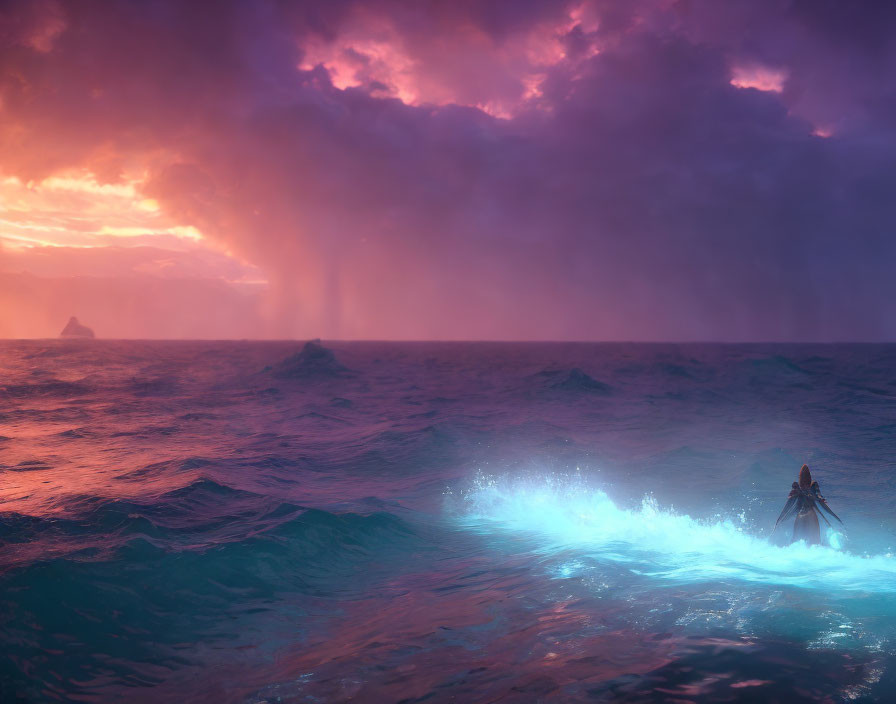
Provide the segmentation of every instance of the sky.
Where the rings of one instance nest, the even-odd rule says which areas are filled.
[[[0,337],[53,337],[73,314],[103,337],[709,341],[896,341],[896,177],[896,2],[838,0],[360,0],[183,2],[179,0],[0,0]]]

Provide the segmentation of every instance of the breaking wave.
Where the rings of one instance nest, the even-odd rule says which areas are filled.
[[[845,536],[827,528],[830,546],[774,545],[767,537],[751,533],[743,518],[702,520],[659,505],[653,497],[646,497],[634,508],[621,508],[603,491],[578,478],[552,476],[535,479],[502,479],[480,475],[462,496],[458,517],[464,526],[475,531],[523,534],[532,538],[539,552],[575,550],[598,562],[622,564],[635,574],[682,583],[737,580],[770,585],[883,593],[896,592],[896,559],[892,554],[860,555],[841,549]]]

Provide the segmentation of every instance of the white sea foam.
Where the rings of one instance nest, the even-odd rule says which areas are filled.
[[[859,555],[838,548],[843,536],[826,528],[832,547],[797,544],[777,547],[765,537],[751,534],[741,519],[701,520],[660,506],[653,497],[645,497],[639,506],[629,509],[618,506],[605,492],[579,478],[552,475],[538,478],[512,479],[479,475],[463,494],[459,520],[471,530],[512,532],[530,535],[541,552],[575,549],[592,560],[625,564],[631,571],[661,579],[689,582],[736,580],[756,583],[879,593],[896,591],[896,558],[889,554]]]

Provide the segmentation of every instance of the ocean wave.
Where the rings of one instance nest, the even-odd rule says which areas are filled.
[[[876,346],[708,345],[507,345],[332,343],[333,359],[352,373],[332,376],[309,365],[294,378],[259,370],[301,348],[297,343],[100,342],[27,363],[22,354],[57,343],[5,343],[3,383],[27,388],[19,398],[0,394],[4,491],[0,517],[0,615],[3,627],[0,699],[191,702],[207,690],[215,701],[240,701],[239,686],[289,680],[314,672],[295,699],[342,700],[326,687],[361,673],[369,699],[383,698],[383,680],[439,698],[444,677],[460,671],[472,690],[502,694],[519,682],[519,652],[537,679],[550,669],[559,691],[575,679],[592,693],[607,674],[595,674],[592,662],[612,662],[619,644],[606,636],[617,631],[645,641],[653,670],[653,637],[744,638],[746,648],[786,636],[807,652],[799,666],[810,680],[815,654],[837,648],[857,663],[893,649],[896,571],[886,546],[894,543],[892,457],[895,451],[893,349]],[[795,473],[807,460],[850,534],[832,536],[840,548],[777,546],[766,539]],[[601,467],[594,480],[559,475],[515,480],[482,476],[467,491],[453,493],[451,516],[440,511],[442,493],[480,466],[497,473],[527,468]],[[496,689],[492,666],[469,676],[460,651],[473,672],[484,656],[509,664],[507,690]],[[577,662],[584,648],[589,657],[573,673],[556,668],[561,659]],[[647,487],[659,498],[639,500]]]
[[[859,555],[834,547],[810,546],[800,543],[784,546],[773,545],[768,539],[751,533],[739,518],[702,520],[661,507],[652,497],[645,498],[639,506],[629,509],[619,507],[605,492],[575,477],[553,477],[513,480],[479,476],[472,488],[463,493],[458,515],[463,525],[474,530],[518,533],[531,536],[541,552],[573,549],[596,561],[623,564],[632,572],[652,578],[685,583],[737,580],[747,582],[817,589],[889,593],[896,592],[896,558],[891,554]],[[845,536],[835,531],[828,536],[833,546],[841,545]]]
[[[804,368],[788,357],[783,355],[771,355],[773,356],[744,360],[739,367],[746,374],[748,383],[754,386],[781,386],[800,389],[813,389],[813,383],[817,383],[819,375]]]
[[[394,514],[379,511],[368,514],[330,512],[318,509],[309,509],[285,502],[271,505],[248,520],[246,515],[230,516],[231,529],[219,530],[207,525],[195,530],[166,526],[164,516],[153,516],[143,505],[117,501],[106,504],[82,519],[49,519],[7,513],[0,516],[0,536],[5,542],[22,544],[43,539],[49,531],[58,541],[67,535],[78,538],[77,549],[65,555],[51,550],[8,571],[0,583],[29,583],[40,592],[40,580],[28,577],[52,572],[58,576],[44,585],[47,590],[64,588],[58,583],[77,576],[88,580],[92,574],[100,581],[114,578],[125,588],[139,573],[152,573],[150,580],[161,591],[175,590],[178,581],[218,579],[223,585],[250,584],[266,592],[286,591],[349,592],[353,587],[334,578],[339,575],[352,576],[360,560],[379,559],[420,547],[420,539],[408,523]]]
[[[629,377],[667,377],[673,379],[695,380],[700,379],[709,375],[706,365],[695,359],[690,359],[685,362],[669,362],[659,361],[652,363],[627,364],[617,369],[616,373],[625,375]]]
[[[91,560],[114,560],[120,550],[130,550],[134,540],[147,541],[161,552],[220,550],[253,541],[263,551],[273,543],[289,542],[291,556],[300,556],[314,552],[337,551],[341,548],[354,549],[380,540],[379,549],[389,549],[388,539],[411,535],[412,531],[400,518],[381,510],[369,514],[331,513],[230,486],[202,477],[182,487],[140,500],[111,499],[93,495],[71,496],[65,498],[65,513],[29,516],[13,512],[0,513],[0,537],[9,542],[33,542],[36,549],[18,558],[40,557],[41,552],[61,557],[89,547]]]
[[[51,397],[66,398],[89,395],[94,389],[90,386],[76,382],[54,379],[33,383],[10,384],[0,387],[0,395],[4,395],[18,399],[23,399],[37,397]]]
[[[40,460],[23,460],[14,465],[4,465],[0,464],[0,470],[19,472],[39,471],[43,470],[50,469],[50,465]]]
[[[171,549],[149,532],[131,536],[112,554],[98,560],[86,546],[76,555],[38,560],[0,577],[0,606],[4,629],[4,657],[0,659],[0,682],[15,692],[30,692],[33,698],[70,700],[73,695],[94,696],[109,680],[141,687],[161,683],[171,669],[197,664],[203,650],[189,647],[192,643],[231,648],[244,638],[239,620],[271,611],[275,623],[290,619],[293,625],[283,624],[291,639],[300,638],[309,621],[301,599],[350,598],[364,593],[369,577],[377,572],[390,552],[403,554],[419,545],[413,530],[400,518],[387,514],[336,514],[311,509],[297,516],[287,516],[276,528],[235,541],[201,549]],[[37,654],[54,675],[40,682],[39,692],[23,664]],[[79,634],[75,643],[63,634]]]
[[[180,391],[180,384],[177,378],[169,375],[155,377],[135,377],[130,380],[127,385],[127,390],[137,398],[159,396],[172,396],[176,394]]]
[[[311,340],[298,352],[266,370],[271,372],[275,377],[286,379],[302,379],[329,378],[351,376],[353,372],[336,360],[333,351],[321,345],[320,340]]]
[[[591,377],[578,367],[570,369],[548,369],[537,373],[535,377],[545,381],[551,389],[570,392],[581,392],[608,395],[612,390],[610,386]]]

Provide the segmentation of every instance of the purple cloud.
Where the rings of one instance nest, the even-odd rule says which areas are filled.
[[[842,3],[741,2],[527,3],[219,3],[213,13],[191,4],[160,2],[47,4],[42,14],[24,19],[21,5],[6,9],[0,35],[0,170],[31,180],[78,167],[109,181],[138,169],[145,197],[154,198],[170,220],[195,229],[260,268],[270,282],[269,331],[284,336],[411,338],[827,340],[894,338],[891,228],[896,220],[888,185],[893,95],[883,77],[894,62],[886,4],[861,14]]]

